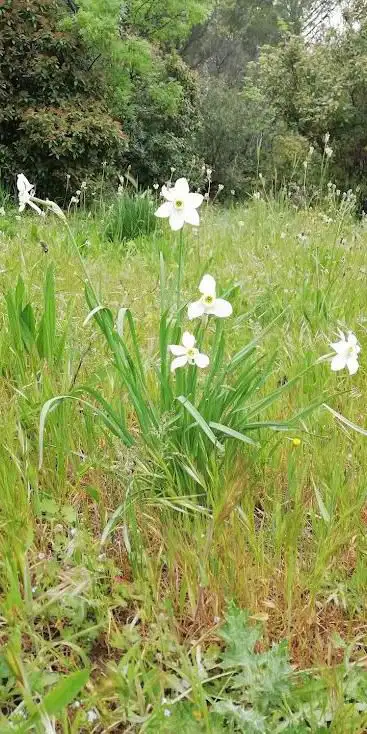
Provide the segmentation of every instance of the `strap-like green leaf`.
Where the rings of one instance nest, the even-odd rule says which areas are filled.
[[[185,396],[182,395],[177,397],[177,399],[185,408],[191,415],[195,420],[197,424],[215,446],[219,451],[224,452],[224,447],[218,440],[208,424],[199,412]]]

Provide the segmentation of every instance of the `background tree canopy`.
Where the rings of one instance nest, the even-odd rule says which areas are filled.
[[[333,0],[185,0],[166,0],[161,4],[150,0],[78,0],[7,0],[0,6],[0,168],[2,181],[13,187],[15,174],[20,168],[38,181],[40,192],[63,200],[67,177],[76,188],[82,180],[97,181],[102,174],[113,182],[129,165],[143,186],[166,179],[171,166],[198,181],[203,161],[214,169],[214,180],[239,193],[252,191],[259,168],[267,178],[280,183],[303,159],[311,143],[322,155],[324,135],[329,131],[333,153],[331,174],[344,188],[358,184],[363,195],[367,152],[366,113],[367,24],[365,0],[341,4]],[[325,31],[325,24],[330,17],[338,18],[337,29]]]

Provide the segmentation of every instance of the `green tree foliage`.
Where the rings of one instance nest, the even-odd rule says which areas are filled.
[[[275,45],[280,42],[285,31],[301,32],[303,20],[312,4],[312,0],[279,0],[275,2],[267,0],[226,0],[218,2],[205,23],[195,27],[183,50],[184,56],[193,67],[214,76],[224,76],[229,84],[240,87],[248,62],[257,58],[260,48],[265,44]]]
[[[188,34],[192,26],[204,18],[211,4],[197,0],[190,0],[183,4],[177,0],[170,0],[164,3],[138,0],[122,4],[115,0],[81,0],[78,12],[66,21],[67,25],[78,29],[90,51],[95,68],[100,70],[108,86],[110,107],[114,115],[121,120],[128,140],[128,149],[124,162],[131,165],[140,182],[147,183],[155,179],[164,179],[171,165],[183,172],[187,172],[193,155],[192,138],[192,128],[200,125],[198,110],[198,80],[178,54],[176,48]]]
[[[365,198],[367,191],[365,179],[367,168],[367,21],[360,25],[348,24],[343,33],[333,34],[323,42],[308,46],[302,38],[292,37],[279,47],[263,49],[259,62],[251,67],[245,83],[245,93],[260,96],[262,109],[272,110],[276,124],[286,130],[288,135],[305,138],[322,152],[324,148],[324,137],[326,132],[330,133],[330,144],[333,150],[331,162],[333,176],[343,191],[358,184]]]
[[[53,0],[7,0],[0,6],[0,168],[2,176],[9,184],[14,183],[14,176],[18,170],[24,170],[32,181],[36,177],[40,192],[57,198],[63,196],[67,173],[78,183],[83,179],[97,176],[101,170],[102,161],[113,164],[120,159],[125,146],[121,125],[111,116],[103,99],[103,81],[97,71],[91,68],[85,44],[77,30],[61,30],[58,25],[62,17],[60,4]]]

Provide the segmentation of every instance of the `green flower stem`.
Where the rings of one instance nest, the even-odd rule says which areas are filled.
[[[96,305],[100,305],[98,297],[87,269],[75,239],[72,233],[69,224],[65,219],[65,225],[68,232],[71,243],[78,258],[86,280],[92,292],[96,302]]]
[[[179,311],[180,307],[181,295],[181,288],[183,273],[183,231],[181,228],[180,235],[179,243],[178,258],[178,265],[177,288],[177,310]]]
[[[70,241],[76,254],[87,282],[93,294],[97,306],[100,305],[98,296],[92,282],[76,241],[70,227],[65,214],[59,206],[54,202],[48,199],[44,200],[36,197],[32,197],[32,201],[36,203],[44,206],[50,211],[54,213],[63,223],[68,233]]]

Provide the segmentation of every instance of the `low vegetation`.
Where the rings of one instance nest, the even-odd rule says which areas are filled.
[[[201,225],[171,233],[166,221],[151,217],[157,206],[156,193],[130,196],[124,189],[113,207],[100,196],[89,212],[78,202],[67,217],[55,206],[35,200],[46,216],[28,210],[19,215],[6,200],[0,220],[2,267],[0,507],[1,527],[1,732],[173,732],[179,725],[184,732],[364,732],[367,728],[365,653],[366,566],[365,415],[365,223],[354,218],[354,198],[330,185],[313,209],[302,191],[278,198],[268,197],[261,183],[252,201],[225,209],[190,199]],[[330,370],[341,331],[355,333],[362,351],[346,354],[345,369]],[[184,336],[184,358],[197,363],[170,369],[185,330],[194,334],[206,365]],[[130,228],[141,206],[141,229]],[[214,317],[210,298],[223,300]],[[357,359],[357,372],[347,361]]]

